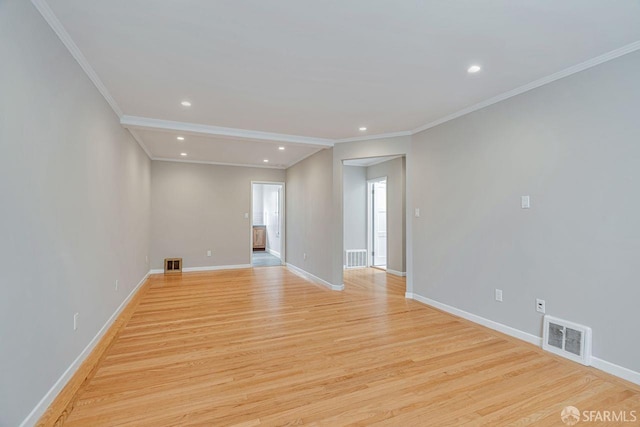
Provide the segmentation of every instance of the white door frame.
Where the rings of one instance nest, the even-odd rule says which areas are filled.
[[[280,253],[281,265],[286,265],[286,223],[285,218],[286,214],[285,212],[286,182],[260,181],[251,181],[250,193],[251,197],[250,197],[249,245],[249,254],[250,264],[253,268],[253,198],[253,192],[254,184],[275,185],[281,185],[281,196],[279,204],[280,218],[279,217],[280,225],[281,253]]]
[[[366,220],[367,240],[367,267],[375,267],[374,259],[372,255],[374,247],[373,236],[373,230],[374,226],[372,222],[373,221],[372,198],[372,192],[373,186],[376,182],[387,181],[387,176],[383,176],[367,180],[367,216]],[[386,250],[387,256],[387,265],[388,263],[388,191],[385,199],[387,215],[386,227],[387,229],[387,246]]]

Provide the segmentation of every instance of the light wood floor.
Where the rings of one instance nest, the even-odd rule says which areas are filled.
[[[187,274],[172,277],[154,276],[132,317],[108,351],[93,379],[79,396],[65,426],[155,426],[204,425],[210,426],[345,425],[441,426],[452,425],[562,425],[560,411],[570,404],[582,410],[637,410],[640,414],[640,389],[602,373],[543,353],[537,348],[404,298],[404,280],[373,269],[350,271],[345,276],[346,291],[337,292],[306,282],[280,266],[231,271]]]

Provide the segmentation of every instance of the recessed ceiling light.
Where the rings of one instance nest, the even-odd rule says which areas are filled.
[[[191,106],[191,102],[187,101],[183,101],[182,100],[181,105],[185,107],[189,107]]]
[[[184,157],[185,156],[187,156],[187,153],[183,153],[185,152],[179,154]]]
[[[177,140],[184,141],[185,139],[184,137],[180,136],[179,137],[178,135]]]
[[[360,127],[359,130],[362,131],[366,131],[367,129],[367,127]]]
[[[285,150],[285,147],[283,146],[281,146],[277,148],[280,150],[283,151]]]
[[[467,73],[476,73],[480,71],[481,69],[482,68],[478,65],[473,65],[469,67],[467,71],[469,72]]]
[[[268,159],[264,159],[263,161],[264,163],[268,163],[270,161]]]

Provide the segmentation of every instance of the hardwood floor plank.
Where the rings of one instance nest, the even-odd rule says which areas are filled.
[[[281,267],[273,267],[152,277],[135,310],[107,352],[90,382],[75,399],[75,405],[65,424],[69,426],[171,426],[180,425],[251,426],[302,425],[561,425],[560,412],[564,406],[617,410],[640,410],[640,389],[593,370],[550,355],[532,346],[405,298],[405,280],[371,268],[345,272],[345,292],[336,292],[311,284]]]

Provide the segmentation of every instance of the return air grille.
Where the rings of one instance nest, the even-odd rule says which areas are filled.
[[[165,274],[168,273],[181,273],[182,271],[182,258],[166,258],[164,261],[164,270]]]
[[[591,361],[591,328],[577,324],[550,316],[544,316],[543,349],[585,365],[590,365]]]
[[[354,268],[362,268],[367,266],[367,253],[366,249],[361,249],[357,250],[345,250],[345,265],[347,269]]]

